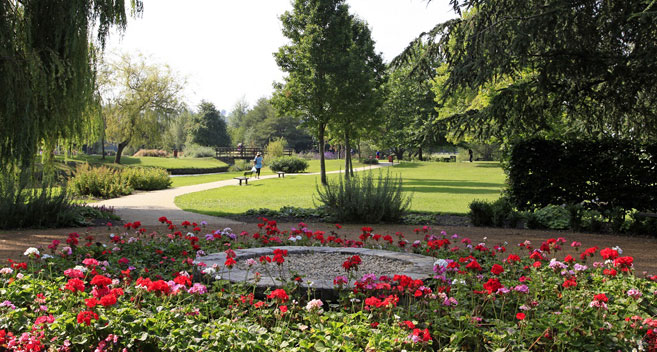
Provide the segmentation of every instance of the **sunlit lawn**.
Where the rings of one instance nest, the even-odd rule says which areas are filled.
[[[407,194],[412,195],[411,211],[462,214],[468,213],[468,204],[474,199],[493,200],[498,199],[506,178],[498,163],[434,163],[404,163],[391,169],[392,174],[401,174],[404,184],[403,189]],[[288,176],[284,177],[253,182],[247,186],[229,186],[206,191],[188,194],[175,198],[176,205],[187,211],[219,216],[242,213],[253,208],[261,208],[278,209],[283,206],[314,207],[313,199],[316,192],[316,185],[319,181],[319,176]],[[329,175],[329,180],[338,176]]]
[[[171,187],[180,187],[185,186],[231,179],[238,176],[242,176],[244,172],[227,172],[223,173],[206,175],[188,176],[180,176],[172,177],[172,183]],[[344,160],[326,160],[326,165],[327,171],[334,171],[344,169]],[[309,167],[306,172],[309,173],[320,172],[320,167],[319,160],[309,160]],[[274,173],[268,167],[264,167],[261,171],[261,175],[270,175]],[[365,165],[355,162],[354,163],[354,168],[365,166]],[[287,175],[286,179],[292,177]]]

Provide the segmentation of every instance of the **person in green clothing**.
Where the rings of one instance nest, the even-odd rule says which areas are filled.
[[[259,151],[253,161],[256,171],[256,178],[260,179],[259,178],[260,174],[261,167],[262,169],[262,164],[263,160],[262,155]]]

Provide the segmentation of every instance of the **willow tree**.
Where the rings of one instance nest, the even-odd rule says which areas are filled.
[[[94,95],[94,62],[93,47],[103,48],[110,29],[115,26],[123,31],[127,22],[126,2],[130,4],[133,15],[142,12],[142,0],[2,0],[0,4],[0,97],[0,165],[31,165],[41,143],[48,149],[52,149],[57,140],[74,136],[83,130],[85,112]]]
[[[116,60],[108,63],[109,66],[101,71],[110,76],[103,80],[110,85],[104,98],[107,103],[103,108],[103,113],[107,122],[107,132],[108,141],[117,143],[117,151],[114,163],[120,164],[123,149],[129,145],[134,146],[159,143],[169,121],[183,106],[181,102],[182,82],[167,66],[147,63],[143,56],[135,57],[125,54]]]

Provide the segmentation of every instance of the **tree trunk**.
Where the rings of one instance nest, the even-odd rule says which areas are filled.
[[[120,164],[120,161],[122,153],[125,147],[128,145],[129,141],[130,140],[126,140],[126,141],[121,142],[118,144],[117,151],[115,158],[114,163],[119,164]]]
[[[101,139],[101,144],[102,158],[104,161],[106,152],[105,149],[105,137],[103,132],[103,135]]]
[[[345,130],[344,136],[345,142],[345,179],[349,179],[351,176],[349,166],[350,161],[349,146],[349,138],[348,131]]]
[[[420,161],[423,161],[422,147],[419,147],[418,152],[418,157]]]
[[[326,171],[325,162],[325,158],[324,154],[325,148],[324,143],[325,145],[325,132],[326,124],[319,124],[319,130],[318,134],[319,140],[320,163],[320,177],[322,185],[327,185]]]

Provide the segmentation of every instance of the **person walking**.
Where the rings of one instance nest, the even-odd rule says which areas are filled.
[[[473,162],[473,151],[470,149],[468,149],[469,157],[469,161],[472,162]]]
[[[258,152],[253,160],[256,171],[256,178],[260,179],[259,178],[260,174],[260,171],[262,167],[263,160],[261,152]]]

